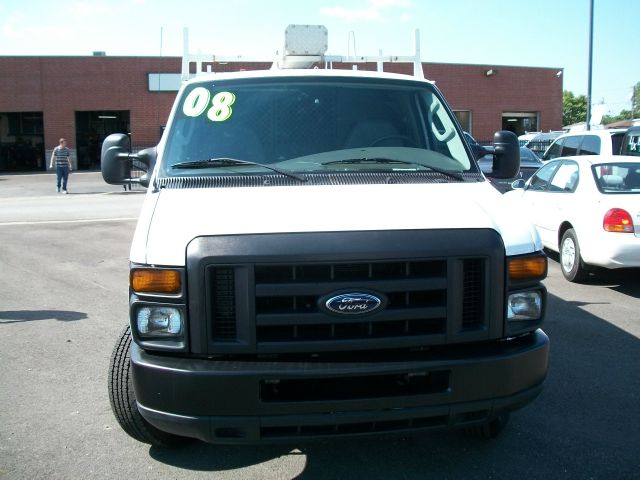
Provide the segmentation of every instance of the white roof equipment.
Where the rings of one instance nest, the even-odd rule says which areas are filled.
[[[414,54],[409,56],[384,55],[372,56],[345,56],[327,55],[328,41],[328,31],[324,25],[295,25],[291,24],[285,30],[285,42],[281,54],[277,53],[275,59],[255,58],[247,58],[240,56],[219,56],[208,54],[190,54],[188,44],[188,30],[184,28],[184,49],[182,61],[182,80],[185,81],[195,76],[189,72],[191,63],[196,63],[196,76],[205,73],[212,73],[213,63],[220,62],[228,63],[237,62],[273,62],[271,69],[309,68],[313,67],[320,68],[319,64],[324,63],[324,69],[331,69],[334,63],[358,63],[377,62],[377,71],[383,71],[383,63],[413,63],[414,67],[413,76],[420,78],[424,78],[420,53],[420,38],[418,29],[414,30]],[[207,70],[202,72],[202,63],[207,63]],[[353,69],[357,69],[356,64]]]

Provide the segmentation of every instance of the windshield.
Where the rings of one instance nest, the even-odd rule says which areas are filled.
[[[323,78],[279,78],[273,79],[250,79],[214,81],[189,85],[179,99],[167,138],[160,174],[166,176],[261,174],[273,173],[266,166],[304,174],[320,172],[385,171],[394,172],[435,170],[458,174],[475,168],[469,158],[450,112],[445,106],[434,88],[425,83],[367,79]]]

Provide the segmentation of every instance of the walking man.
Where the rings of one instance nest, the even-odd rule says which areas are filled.
[[[64,194],[68,193],[67,187],[68,177],[72,169],[71,162],[71,151],[66,145],[66,140],[62,137],[59,141],[59,145],[54,148],[51,158],[49,168],[53,168],[54,161],[55,159],[57,182],[57,192],[61,192],[61,186]]]

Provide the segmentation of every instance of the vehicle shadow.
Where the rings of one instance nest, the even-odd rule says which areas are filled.
[[[640,268],[624,268],[611,270],[603,268],[594,268],[589,274],[587,278],[579,283],[587,285],[599,286],[611,289],[623,294],[631,296],[635,298],[640,298]],[[544,251],[550,259],[559,264],[559,257],[557,252],[546,250]]]
[[[147,190],[145,188],[144,190],[140,190],[122,191],[112,191],[106,192],[110,195],[131,195],[146,194]]]
[[[88,318],[86,313],[81,312],[58,310],[22,310],[18,311],[0,311],[0,324],[19,323],[24,322],[44,320],[71,321],[75,321]]]
[[[142,193],[146,193],[146,191],[119,191],[97,190],[92,191],[70,191],[67,196],[99,195],[133,195]]]
[[[565,478],[636,478],[640,467],[640,437],[636,429],[640,422],[640,378],[637,371],[640,364],[640,341],[635,331],[630,333],[581,308],[578,302],[567,302],[549,293],[545,329],[551,340],[550,368],[543,392],[532,404],[513,414],[505,431],[493,440],[479,440],[455,431],[433,432],[404,436],[340,439],[278,447],[264,446],[213,446],[200,443],[183,450],[150,449],[149,453],[156,460],[182,469],[214,472],[246,468],[238,472],[238,478],[260,478],[251,467],[262,464],[259,471],[270,473],[270,478],[322,479],[326,478],[409,479],[443,478],[454,479],[522,478],[534,479]]]
[[[168,449],[153,447],[149,449],[150,456],[156,460],[183,469],[198,471],[226,471],[233,470],[263,463],[288,455],[295,455],[293,446],[240,446],[212,445],[197,441],[178,449]]]
[[[623,294],[636,298],[640,298],[640,268],[627,268],[623,269],[609,270],[602,269],[597,271],[589,280],[589,284],[602,286],[616,291]]]

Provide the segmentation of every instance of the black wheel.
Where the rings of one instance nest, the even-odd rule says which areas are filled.
[[[110,360],[108,385],[111,408],[119,424],[126,433],[136,440],[159,447],[175,447],[185,444],[189,439],[161,431],[146,421],[138,410],[131,376],[130,359],[131,336],[129,325],[122,332],[115,346]]]
[[[580,249],[577,237],[573,229],[567,229],[562,237],[559,250],[559,257],[561,269],[564,276],[569,282],[577,282],[586,278],[587,274],[584,264],[580,255]]]
[[[495,438],[502,432],[508,423],[510,415],[509,412],[505,412],[483,424],[472,427],[466,428],[465,432],[468,436],[487,440]]]

